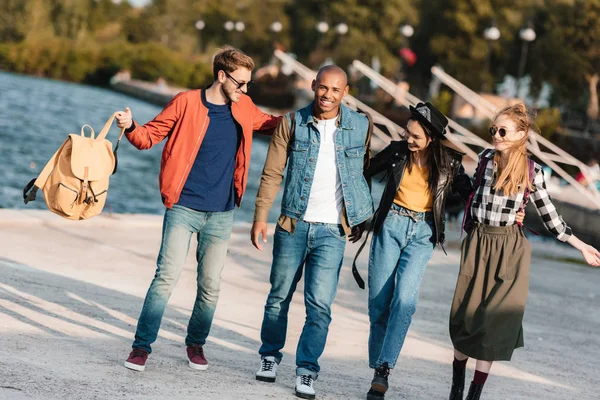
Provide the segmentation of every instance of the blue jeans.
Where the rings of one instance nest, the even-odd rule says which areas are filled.
[[[262,345],[259,352],[262,357],[273,356],[279,364],[283,356],[281,352],[286,340],[289,305],[304,268],[305,272],[305,285],[304,292],[306,319],[299,341],[296,353],[296,375],[309,374],[316,380],[320,369],[318,360],[324,349],[331,320],[331,305],[335,296],[346,243],[346,239],[341,225],[334,224],[312,223],[298,220],[293,235],[277,225],[274,237],[273,259],[270,277],[271,289],[266,302],[261,332]]]
[[[196,233],[198,244],[196,253],[197,265],[197,294],[187,331],[186,345],[204,344],[210,330],[219,295],[221,274],[225,262],[229,239],[231,235],[234,211],[220,212],[205,212],[197,211],[175,204],[172,209],[167,209],[164,215],[161,248],[158,256],[156,273],[147,293],[138,322],[133,348],[141,348],[151,353],[151,344],[156,340],[164,312],[172,291],[178,280],[189,250],[192,235]]]
[[[389,212],[381,230],[372,239],[368,271],[370,332],[369,341],[369,366],[374,369],[386,362],[392,369],[395,365],[402,347],[417,304],[419,289],[426,266],[432,255],[435,240],[432,213],[413,213],[413,218],[404,215],[406,210],[394,204]]]

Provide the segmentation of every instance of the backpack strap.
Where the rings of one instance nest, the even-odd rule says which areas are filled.
[[[475,179],[472,191],[466,203],[463,215],[463,219],[461,229],[461,234],[460,238],[462,238],[462,233],[465,229],[465,224],[471,224],[472,220],[470,209],[471,203],[473,198],[481,183],[481,181],[485,173],[485,169],[489,161],[488,156],[491,151],[492,150],[488,148],[483,151],[480,158],[476,171],[475,175]]]
[[[363,112],[359,112],[366,117],[368,121],[368,128],[365,143],[366,150],[364,158],[364,169],[368,168],[370,164],[371,154],[371,138],[373,133],[374,127],[372,116],[367,112]]]
[[[528,177],[530,185],[532,187],[535,177],[535,165],[534,161],[527,157],[528,165]],[[523,202],[518,212],[518,213],[524,211],[529,201],[530,197],[530,189],[527,185],[524,192]],[[532,233],[537,236],[539,236],[539,233],[532,229],[523,225],[522,223],[516,222],[520,227],[524,227],[528,229]]]
[[[295,123],[295,117],[296,113],[295,112],[291,112],[289,113],[288,114],[288,119],[290,122],[290,142],[293,137],[294,137],[296,124]]]
[[[96,140],[104,140],[106,137],[118,112],[114,112],[109,118],[98,135],[97,136]],[[125,128],[121,128],[119,136],[114,148],[113,152],[115,159],[115,166],[112,174],[116,173],[118,165],[118,160],[117,153],[121,139],[125,131]]]
[[[364,169],[368,168],[370,164],[371,154],[371,139],[374,128],[374,125],[372,117],[368,112],[358,111],[359,113],[364,115],[368,121],[368,126],[367,135],[365,139],[365,149],[366,149],[364,158],[363,167]],[[365,284],[364,280],[360,274],[356,265],[357,259],[364,248],[367,242],[372,229],[369,227],[366,231],[366,235],[364,241],[360,246],[354,258],[352,265],[352,273],[355,280],[360,289],[365,289]],[[370,177],[367,181],[370,190],[371,188],[371,182]],[[375,214],[372,219],[375,220]]]
[[[352,266],[352,273],[355,280],[360,289],[364,289],[365,287],[365,283],[356,265],[356,262],[360,254],[364,248],[367,242],[372,229],[366,229],[366,234],[365,238],[363,242],[360,246],[356,254],[355,255]]]
[[[287,142],[287,151],[288,157],[289,157],[291,149],[291,145],[294,139],[296,125],[295,122],[295,112],[291,112],[286,114],[287,119],[289,122],[289,138]]]

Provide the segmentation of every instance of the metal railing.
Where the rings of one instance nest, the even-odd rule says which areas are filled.
[[[392,140],[398,140],[405,137],[404,129],[372,108],[350,95],[346,95],[343,100],[344,103],[355,110],[361,110],[367,112],[372,116],[374,123],[384,126],[391,133],[388,135],[378,127],[374,125],[374,137],[379,141],[379,145],[374,148],[375,151],[379,151],[388,144]],[[315,78],[317,73],[304,65],[288,54],[276,48],[274,55],[283,63],[290,67],[296,73],[306,80],[311,81]]]
[[[354,60],[353,65],[356,69],[366,76],[396,99],[397,101],[406,106],[415,105],[421,101],[417,97],[402,89],[388,79],[381,75],[365,64],[358,60]],[[455,146],[466,154],[470,158],[477,162],[478,156],[476,152],[469,148],[466,144],[470,144],[479,146],[485,148],[491,145],[453,120],[449,119],[449,127],[453,129],[457,134],[450,132],[446,132],[446,138],[452,142]]]
[[[591,181],[586,165],[574,157],[534,131],[530,130],[528,138],[528,150],[555,171],[573,187],[587,198],[593,202],[598,209],[600,209],[600,194],[595,186],[591,185],[587,188],[583,186],[557,164],[559,163],[576,166],[582,173],[587,180]],[[445,72],[441,68],[433,66],[431,71],[434,76],[447,86],[452,89],[459,95],[488,118],[492,119],[498,111],[495,105],[485,99]],[[552,152],[544,151],[540,148],[540,144],[545,147]]]

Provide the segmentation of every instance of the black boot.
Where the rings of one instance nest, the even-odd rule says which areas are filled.
[[[385,396],[385,393],[382,393],[375,390],[371,388],[367,394],[367,400],[384,400]]]
[[[371,388],[367,395],[367,400],[380,400],[384,399],[385,394],[388,389],[388,378],[390,371],[387,363],[385,363],[376,368],[375,370],[373,379],[371,383]]]
[[[465,367],[459,368],[453,365],[453,371],[452,384],[451,391],[449,396],[449,400],[463,400],[464,387],[465,381],[465,373],[466,369]]]
[[[480,400],[481,395],[483,388],[484,384],[476,384],[472,381],[470,387],[466,400]]]

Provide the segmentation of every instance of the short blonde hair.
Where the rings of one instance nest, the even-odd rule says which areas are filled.
[[[218,78],[218,72],[222,70],[228,73],[231,73],[241,67],[253,70],[255,65],[251,57],[250,57],[240,50],[231,46],[224,46],[217,50],[213,58],[213,73],[215,82]]]

